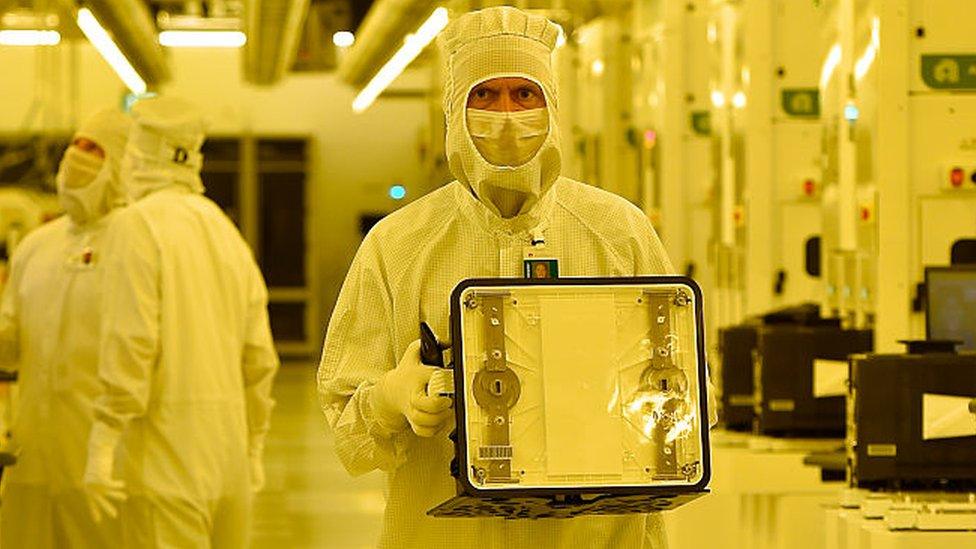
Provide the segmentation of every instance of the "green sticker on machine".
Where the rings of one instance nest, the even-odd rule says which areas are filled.
[[[692,111],[690,114],[692,128],[696,134],[706,136],[711,135],[711,113],[708,111]]]
[[[971,90],[976,89],[976,55],[940,54],[921,55],[921,68],[923,80],[928,87],[935,89],[958,90]]]
[[[781,90],[781,103],[783,111],[788,115],[798,117],[814,118],[820,116],[820,101],[819,90],[816,88],[793,88]]]

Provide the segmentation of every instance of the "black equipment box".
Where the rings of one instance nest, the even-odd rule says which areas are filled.
[[[814,396],[814,368],[816,360],[846,362],[850,354],[869,352],[873,349],[873,332],[869,330],[850,330],[841,328],[838,321],[826,321],[813,325],[767,325],[759,328],[755,365],[756,415],[754,433],[765,435],[782,436],[843,438],[845,431],[845,407],[843,391],[838,396],[818,397]]]
[[[753,427],[755,398],[753,372],[753,354],[757,346],[759,323],[732,326],[719,331],[719,349],[721,357],[721,394],[722,412],[721,417],[724,425],[728,430],[739,431],[751,431]]]
[[[976,486],[976,353],[954,353],[950,342],[936,342],[936,350],[921,347],[926,342],[911,342],[908,354],[867,354],[850,357],[851,375],[847,401],[849,415],[847,429],[848,480],[852,487],[871,489],[918,490],[973,490]]]
[[[741,324],[719,330],[721,396],[722,407],[721,420],[728,430],[752,432],[756,427],[757,397],[755,374],[760,332],[767,328],[786,328],[790,326],[839,330],[839,321],[835,319],[825,319],[820,316],[820,307],[814,303],[805,303],[772,311]],[[774,357],[770,367],[784,369],[777,372],[767,372],[776,386],[781,374],[789,380],[796,375],[799,368],[805,369],[800,377],[808,377],[806,372],[812,368],[812,359],[802,356],[792,362]],[[830,435],[841,437],[843,432],[842,393],[830,404],[825,409],[835,417],[827,422],[835,427],[827,430]],[[805,426],[802,420],[795,428],[773,424],[771,429],[764,429],[765,434],[789,434],[792,430],[799,434],[818,434],[818,428]],[[790,398],[792,402],[780,401],[773,403],[777,410],[785,411],[796,404],[796,398]],[[777,331],[772,333],[769,345],[775,346],[780,338],[789,332]],[[819,350],[810,355],[816,358],[827,359],[835,357],[836,353],[822,354]],[[807,334],[825,334],[822,330],[809,330]],[[860,352],[871,348],[854,347]],[[801,408],[811,406],[805,401]],[[819,405],[813,404],[815,414]],[[798,417],[802,417],[805,412],[801,410]],[[806,345],[801,339],[797,344]],[[804,383],[812,384],[812,378]]]

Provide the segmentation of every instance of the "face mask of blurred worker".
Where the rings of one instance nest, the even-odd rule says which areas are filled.
[[[71,146],[67,150],[62,160],[56,179],[60,204],[75,223],[81,225],[99,218],[107,213],[106,190],[110,176],[105,166],[105,160],[89,152],[86,152],[75,146]]]
[[[549,132],[549,116],[547,108],[539,108],[509,112],[501,112],[468,108],[466,113],[469,132],[477,150],[488,163],[501,167],[517,167],[523,165],[532,159],[544,142]]]

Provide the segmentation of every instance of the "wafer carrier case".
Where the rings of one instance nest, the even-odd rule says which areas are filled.
[[[676,276],[626,278],[476,279],[462,281],[451,295],[452,372],[456,429],[453,435],[456,455],[451,467],[457,489],[456,495],[427,512],[438,517],[568,518],[577,516],[643,513],[675,508],[708,493],[710,470],[706,373],[701,291],[692,279]]]

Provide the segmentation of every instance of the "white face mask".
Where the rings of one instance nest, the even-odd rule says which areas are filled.
[[[61,163],[56,178],[59,202],[62,207],[75,223],[84,224],[102,217],[109,209],[106,194],[110,175],[103,159],[72,146],[67,149]]]
[[[466,109],[468,131],[477,150],[488,163],[500,167],[517,167],[525,164],[533,158],[545,141],[549,131],[549,111],[545,107],[520,111],[506,112],[490,111],[470,108]]]

